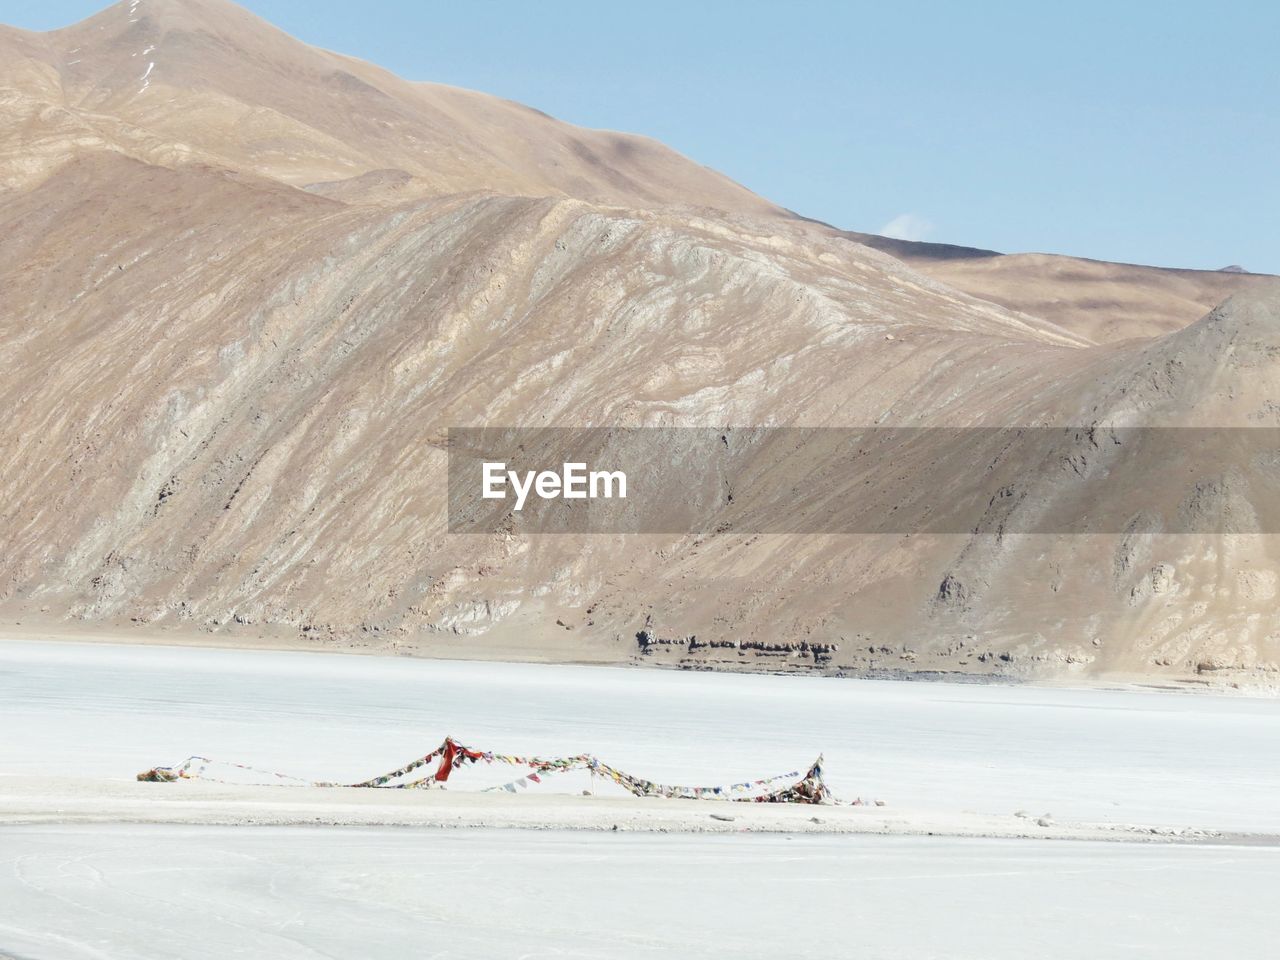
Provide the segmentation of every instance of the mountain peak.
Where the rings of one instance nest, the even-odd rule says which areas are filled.
[[[230,49],[254,56],[277,56],[289,49],[294,55],[310,49],[270,23],[230,0],[121,0],[89,18],[45,35],[60,49],[106,50],[140,40],[159,45],[177,37],[201,34],[216,38]]]
[[[279,34],[279,29],[231,0],[121,0],[79,22],[52,32],[59,33],[82,30],[88,28],[98,31],[108,30],[112,26],[127,28],[129,24],[147,22],[169,28],[257,29]]]
[[[304,44],[229,0],[122,0],[88,19],[54,32],[5,38],[0,80],[25,94],[24,116],[54,106],[63,124],[68,156],[87,130],[119,152],[152,163],[199,162],[299,186],[352,183],[329,192],[361,203],[361,177],[376,171],[401,171],[394,200],[478,191],[531,196],[571,197],[628,207],[699,207],[778,218],[785,212],[732,181],[647,138],[575,127],[508,100],[437,84],[408,82],[372,64]],[[56,151],[47,151],[39,168],[24,159],[14,177],[36,178],[59,161]],[[388,192],[375,190],[368,198],[379,202]]]

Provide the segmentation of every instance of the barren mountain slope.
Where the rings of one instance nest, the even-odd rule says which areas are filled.
[[[302,46],[218,0],[137,0],[55,35],[3,34],[1,160],[9,189],[0,195],[0,398],[9,414],[0,429],[0,608],[12,616],[196,628],[249,637],[272,631],[387,649],[663,662],[762,669],[933,669],[1030,674],[1121,671],[1187,677],[1208,669],[1260,683],[1276,675],[1275,560],[1256,523],[1222,535],[884,535],[532,536],[511,532],[462,536],[445,533],[445,431],[463,425],[938,426],[1200,424],[1276,425],[1277,292],[1263,288],[1182,332],[1150,341],[1100,346],[1049,321],[970,296],[825,228],[793,219],[718,176],[653,145],[574,129],[488,97],[402,83],[373,68]],[[980,443],[950,441],[914,463],[881,506],[948,498],[958,476],[984,472],[994,452]],[[1055,509],[1088,493],[1060,463],[1100,462],[1087,433],[1014,483],[1009,515]],[[1203,504],[1205,490],[1175,475],[1153,480],[1153,510]],[[736,646],[673,644],[642,654],[639,630]],[[1268,490],[1226,491],[1241,518]],[[151,72],[122,82],[139,58],[168,51]],[[832,516],[859,503],[858,491],[834,488]]]
[[[967,589],[953,591],[950,614],[985,634],[1022,634],[1017,653],[1023,660],[1068,638],[1105,669],[1136,672],[1180,665],[1206,674],[1256,671],[1274,677],[1280,655],[1280,619],[1275,612],[1280,583],[1280,537],[1260,532],[1278,529],[1274,511],[1280,500],[1275,428],[1280,420],[1280,283],[1254,294],[1239,294],[1188,328],[1155,341],[1123,348],[1061,398],[1064,414],[1070,421],[1120,427],[1132,424],[1223,428],[1270,427],[1266,441],[1206,474],[1194,475],[1178,453],[1182,442],[1135,482],[1141,489],[1144,512],[1166,530],[1183,520],[1207,520],[1220,532],[1210,535],[1137,531],[1118,536],[974,538],[947,573]],[[1053,478],[1033,478],[1043,497],[1065,493],[1080,474],[1101,475],[1120,468],[1121,448],[1102,428],[1080,450],[1075,473],[1056,478],[1057,491],[1044,489]]]
[[[928,366],[951,361],[978,369],[1003,345],[1013,363],[1033,345],[1065,351],[1072,340],[936,286],[872,251],[830,240],[785,240],[764,226],[595,207],[578,202],[478,196],[411,203],[399,208],[347,207],[278,186],[210,171],[171,171],[108,155],[71,164],[28,195],[3,206],[0,257],[13,311],[6,314],[3,398],[14,412],[5,429],[9,583],[66,583],[84,613],[145,613],[155,584],[160,610],[226,620],[238,596],[283,615],[289,596],[341,623],[377,611],[386,589],[411,604],[423,600],[400,580],[439,584],[419,563],[467,549],[440,543],[440,442],[447,426],[472,423],[826,422],[850,406],[850,380],[874,370],[866,389],[886,405],[919,388]]]

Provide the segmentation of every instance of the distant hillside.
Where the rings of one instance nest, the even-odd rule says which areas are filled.
[[[1046,254],[1001,254],[994,251],[945,244],[916,242],[845,231],[848,239],[885,251],[948,285],[1020,312],[1038,316],[1099,343],[1166,334],[1186,326],[1233,293],[1269,284],[1274,278],[1231,267],[1216,271],[1177,269],[1117,263]]]

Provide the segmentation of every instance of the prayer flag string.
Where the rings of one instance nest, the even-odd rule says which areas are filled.
[[[635,796],[751,802],[830,804],[837,802],[824,781],[821,755],[802,775],[800,771],[718,786],[682,786],[661,784],[626,773],[589,754],[550,758],[513,755],[472,749],[448,736],[438,748],[393,770],[356,783],[314,781],[245,765],[194,756],[175,766],[153,768],[137,775],[140,781],[169,782],[187,778],[231,782],[209,774],[210,767],[218,763],[240,771],[266,776],[281,784],[355,788],[422,789],[444,785],[457,767],[479,763],[498,763],[529,768],[530,772],[511,782],[488,789],[513,793],[539,783],[546,774],[582,770],[609,780]],[[411,779],[404,778],[438,760],[433,773]]]

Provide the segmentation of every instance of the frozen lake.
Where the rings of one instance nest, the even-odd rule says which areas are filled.
[[[1130,844],[921,838],[652,835],[295,827],[43,827],[5,827],[0,834],[0,951],[45,960],[260,957],[287,960],[330,957],[537,958],[932,957],[1014,960],[1025,958],[1260,958],[1274,955],[1274,907],[1280,852],[1273,848],[1135,846]]]
[[[830,835],[674,834],[411,828],[13,824],[0,827],[0,954],[33,960],[130,960],[134,958],[553,958],[737,957],[1004,958],[1270,956],[1274,949],[1273,901],[1280,888],[1280,847]],[[884,798],[892,807],[1003,814],[1023,809],[1056,817],[1279,833],[1280,715],[1274,702],[1221,697],[723,675],[182,648],[0,642],[0,775],[131,780],[138,770],[198,753],[320,778],[361,779],[425,752],[448,734],[485,749],[546,754],[591,751],[623,768],[667,783],[721,783],[796,769],[825,750],[831,784],[841,795]],[[536,789],[575,791],[583,785],[565,777]]]
[[[1216,696],[691,673],[588,667],[448,662],[304,653],[0,641],[0,774],[65,775],[131,779],[138,771],[199,754],[321,779],[359,779],[385,771],[436,746],[447,733],[478,748],[543,755],[591,752],[622,769],[661,782],[715,784],[789,772],[826,753],[828,780],[840,795],[882,798],[893,807],[1008,814],[1020,810],[1074,820],[1129,822],[1280,834],[1280,702]],[[585,784],[554,778],[538,790],[576,790]]]

